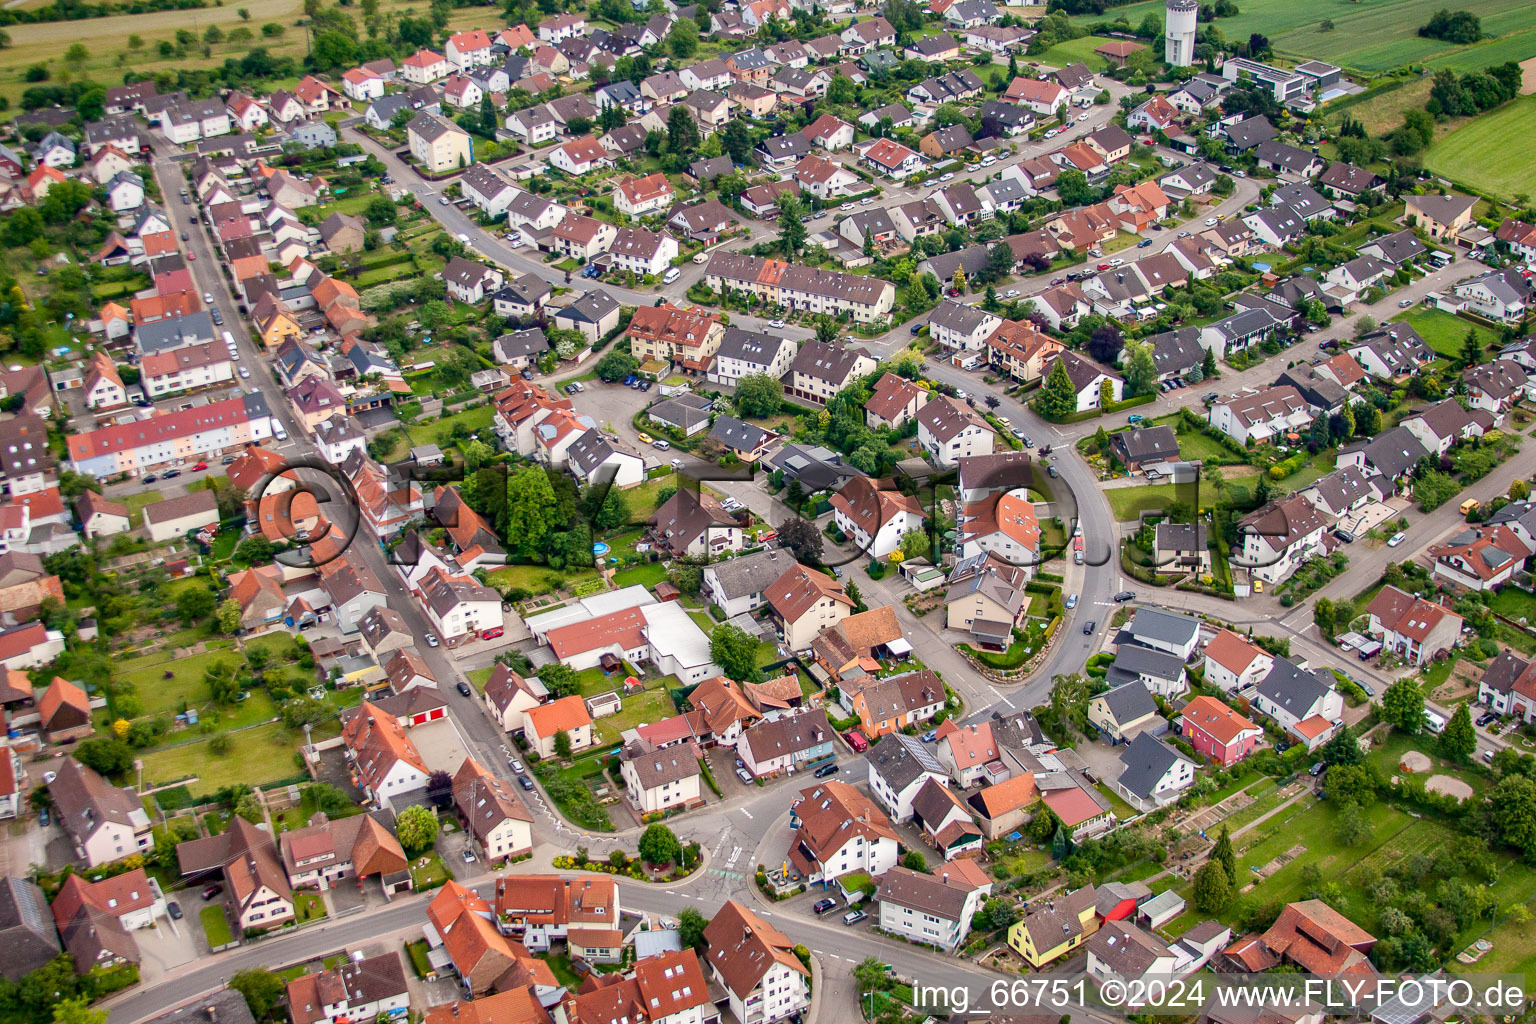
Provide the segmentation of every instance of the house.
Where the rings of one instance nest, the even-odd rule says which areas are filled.
[[[1279,435],[1307,429],[1313,420],[1310,408],[1296,388],[1288,385],[1246,389],[1242,392],[1217,400],[1210,408],[1207,421],[1215,428],[1241,444],[1267,441]]]
[[[1005,647],[1012,642],[1012,629],[1021,622],[1029,607],[1028,593],[1024,589],[1030,575],[1028,568],[1010,564],[989,552],[985,554],[985,561],[970,572],[952,571],[944,602],[948,629],[970,631],[975,641],[989,647]]]
[[[143,510],[143,521],[150,538],[157,542],[163,542],[217,524],[219,520],[218,506],[211,491],[198,491],[177,498],[167,499],[145,506]]]
[[[961,55],[961,45],[954,36],[946,32],[915,39],[901,51],[904,59],[922,61],[926,63],[943,63],[958,59]]]
[[[1507,324],[1517,324],[1522,320],[1532,302],[1532,290],[1530,282],[1517,268],[1508,267],[1481,274],[1455,284],[1452,291],[1467,307],[1488,318]]]
[[[903,536],[912,531],[923,531],[927,516],[917,498],[879,486],[867,477],[855,477],[831,498],[835,525],[851,538],[859,551],[872,558],[883,558],[899,548]]]
[[[1162,939],[1138,926],[1122,920],[1106,922],[1088,942],[1086,970],[1090,978],[1102,987],[1108,984],[1137,986],[1136,992],[1146,991],[1140,986],[1163,984],[1179,976],[1191,966],[1188,953],[1177,952]],[[1147,997],[1132,995],[1127,1006],[1140,1006]]]
[[[299,976],[287,983],[287,1003],[293,1024],[333,1024],[352,1019],[376,1019],[381,1016],[396,1017],[408,1011],[410,995],[401,958],[398,952],[390,951],[372,957],[343,960],[337,967]]]
[[[789,649],[798,650],[805,648],[813,638],[828,626],[834,625],[851,613],[853,605],[840,582],[821,572],[793,563],[762,593]]]
[[[786,568],[792,564],[792,557],[786,552],[776,549],[763,549],[747,555],[704,566],[701,592],[713,604],[720,608],[727,618],[754,611],[765,604],[767,591],[785,572]]]
[[[921,170],[924,165],[923,156],[890,139],[882,138],[862,147],[855,146],[860,162],[876,173],[899,181]]]
[[[1258,115],[1221,127],[1221,135],[1225,136],[1227,149],[1235,153],[1243,153],[1253,149],[1262,143],[1278,138],[1278,131],[1266,116]]]
[[[946,787],[949,780],[948,770],[938,761],[931,750],[916,737],[897,732],[888,732],[875,743],[866,754],[868,786],[895,822],[909,821],[914,815],[913,801],[929,781]]]
[[[555,756],[555,736],[563,732],[570,739],[572,752],[583,750],[592,745],[592,720],[585,703],[579,695],[571,695],[524,711],[523,733],[531,748],[539,753],[543,759]]]
[[[787,859],[805,878],[807,884],[829,886],[835,880],[853,872],[861,872],[877,878],[896,867],[899,847],[898,837],[886,816],[873,801],[845,781],[827,780],[802,789],[790,806],[790,826],[793,831]]]
[[[1331,976],[1351,976],[1374,977],[1375,969],[1368,958],[1377,939],[1320,899],[1286,904],[1273,925],[1260,935],[1246,937],[1228,945],[1222,953],[1222,968],[1241,972],[1262,972],[1285,963],[1293,965],[1304,973],[1324,972]]]
[[[1190,616],[1176,613],[1152,606],[1144,606],[1137,609],[1126,629],[1126,639],[1135,644],[1173,655],[1186,662],[1198,646],[1199,634],[1199,620]]]
[[[1009,565],[1021,567],[1030,575],[1040,560],[1040,524],[1033,504],[1022,493],[1012,492],[993,499],[987,499],[966,504],[957,517],[958,539],[957,556],[963,559],[990,553]]]
[[[877,382],[865,407],[866,422],[873,429],[887,428],[898,429],[914,418],[931,396],[930,392],[895,374],[887,372]]]
[[[652,532],[659,546],[676,557],[697,557],[716,558],[728,551],[740,551],[744,544],[741,523],[723,507],[718,499],[705,491],[681,488],[651,516]]]
[[[1340,726],[1343,712],[1343,699],[1334,686],[1334,678],[1328,669],[1303,670],[1287,659],[1277,657],[1258,686],[1252,705],[1253,709],[1271,718],[1283,729],[1310,750],[1325,744]]]
[[[991,891],[991,883],[982,872],[979,877],[987,883],[978,887],[960,870],[941,866],[936,876],[899,866],[891,869],[880,880],[877,896],[880,906],[880,925],[883,930],[921,944],[930,945],[941,951],[953,953],[968,934],[973,916],[980,908],[983,897]]]
[[[944,347],[958,351],[975,351],[982,348],[986,340],[1003,322],[1002,317],[946,297],[930,316],[928,324],[932,337]]]
[[[625,795],[636,812],[644,815],[665,813],[702,804],[700,777],[701,754],[693,742],[682,742],[659,749],[641,738],[625,743],[619,760],[620,772],[626,783]]]
[[[1357,250],[1360,254],[1372,256],[1394,267],[1400,267],[1414,263],[1429,251],[1413,229],[1409,228],[1396,232],[1379,236],[1360,245]]]
[[[734,900],[727,900],[703,931],[707,952],[703,955],[711,977],[727,994],[729,1007],[736,1020],[756,1024],[770,1024],[806,1010],[810,1004],[810,973],[793,952],[793,941],[746,907]]]
[[[106,500],[94,491],[86,489],[75,502],[75,511],[86,539],[126,532],[131,528],[130,513],[126,505]]]
[[[1161,522],[1154,528],[1153,549],[1153,564],[1160,570],[1172,573],[1188,573],[1196,575],[1208,575],[1211,571],[1210,554],[1207,541],[1207,528],[1205,523],[1185,524]]]
[[[513,794],[509,783],[486,770],[473,757],[466,757],[454,775],[453,784],[454,804],[469,833],[488,862],[502,861],[532,851],[532,815]]]
[[[94,731],[89,697],[80,686],[56,676],[47,689],[36,702],[42,735],[51,743],[65,743],[88,736]]]
[[[849,313],[856,322],[869,323],[883,319],[894,306],[895,288],[890,282],[807,267],[716,249],[712,253],[705,272],[705,283],[714,291],[729,288],[757,296],[769,303],[810,312]],[[801,380],[801,360],[809,351],[822,358],[833,346],[808,342],[795,364],[795,385],[804,384],[808,390],[799,396],[822,402],[842,386],[826,393]],[[847,364],[847,369],[867,373],[874,369],[874,361],[856,350],[850,350],[857,358]],[[825,380],[824,373],[811,374],[819,380]]]
[[[295,917],[293,892],[271,835],[236,815],[222,835],[183,842],[177,846],[177,856],[182,877],[222,872],[226,907],[233,912],[234,923],[242,931],[261,931],[284,924]]]
[[[1123,391],[1123,380],[1102,370],[1094,363],[1070,350],[1062,350],[1046,377],[1057,366],[1061,366],[1066,372],[1076,398],[1076,412],[1084,412],[1101,407],[1101,399],[1107,390],[1111,402],[1121,402]]]
[[[498,915],[486,899],[450,879],[427,906],[427,918],[467,996],[481,996],[497,990],[512,995],[511,990],[531,995],[540,986],[556,987],[557,983],[546,964],[532,956],[527,946],[503,935],[495,923]],[[482,1024],[501,1019],[498,1015],[487,1014]],[[477,999],[465,1005],[475,1008],[488,1000]],[[526,1015],[530,1009],[519,1002],[522,1014]],[[496,1005],[498,1010],[511,1010],[511,1006]],[[526,1019],[541,1021],[546,1018],[534,1016]],[[525,886],[534,884],[518,878]],[[564,910],[563,902],[557,909]]]
[[[289,885],[324,891],[349,878],[355,879],[360,887],[364,878],[377,877],[387,897],[400,888],[411,889],[407,858],[398,841],[383,823],[371,814],[354,815],[332,821],[320,813],[315,815],[307,826],[282,833],[279,838],[279,849]]]
[[[1312,503],[1300,495],[1293,495],[1288,498],[1274,501],[1239,520],[1238,530],[1242,540],[1242,563],[1248,566],[1251,575],[1270,583],[1277,583],[1287,578],[1303,561],[1323,551],[1322,540],[1327,524]]]
[[[81,764],[70,756],[57,761],[56,776],[47,786],[55,819],[72,840],[76,853],[90,868],[149,851],[153,845],[150,820],[139,797],[132,789],[113,786],[93,770]]]
[[[830,114],[823,114],[802,130],[802,134],[815,145],[827,151],[832,152],[851,146],[854,140],[855,132],[854,127]]]
[[[1358,467],[1348,465],[1315,481],[1312,485],[1302,489],[1300,493],[1321,512],[1337,519],[1377,499],[1378,493]]]
[[[1381,589],[1365,610],[1369,620],[1366,632],[1408,663],[1421,666],[1437,658],[1454,647],[1460,638],[1464,620],[1439,603],[1427,600],[1389,585]]]
[[[382,710],[375,704],[365,700],[357,711],[344,720],[342,734],[358,787],[375,807],[388,807],[393,797],[413,793],[427,786],[429,772],[414,744],[409,738],[395,716]]]
[[[749,773],[758,779],[799,771],[830,756],[833,752],[833,732],[825,711],[819,709],[760,721],[744,731],[734,749]]]
[[[1160,715],[1159,709],[1150,689],[1140,681],[1132,681],[1114,687],[1092,698],[1089,703],[1088,720],[1112,744],[1127,742],[1146,731],[1158,734],[1166,731],[1167,723]]]
[[[864,734],[871,739],[927,722],[945,706],[946,692],[940,679],[930,670],[920,670],[869,682],[854,693],[851,701],[854,712],[859,717]]]
[[[1428,194],[1424,195],[1408,195],[1404,197],[1406,207],[1401,219],[1408,227],[1418,229],[1434,239],[1453,243],[1457,241],[1461,231],[1473,223],[1472,215],[1479,198],[1475,196]]]
[[[0,941],[4,941],[7,954],[1,973],[12,981],[18,981],[25,975],[42,968],[59,955],[61,946],[54,922],[44,909],[48,905],[46,897],[34,883],[23,877],[7,877],[0,880]]]
[[[1179,461],[1181,457],[1177,438],[1171,427],[1165,426],[1133,428],[1110,435],[1113,455],[1128,471],[1135,473],[1148,466]]]
[[[590,343],[595,343],[617,328],[621,308],[619,302],[602,291],[594,290],[586,293],[574,303],[557,310],[553,317],[555,326],[562,329],[580,331]]]
[[[1496,588],[1508,582],[1514,574],[1523,570],[1526,559],[1534,552],[1513,530],[1503,525],[1461,529],[1443,543],[1429,547],[1428,553],[1434,559],[1433,574],[1463,588],[1479,591]]]
[[[1390,323],[1357,339],[1348,347],[1348,353],[1372,377],[1387,380],[1413,373],[1434,360],[1435,354],[1421,336],[1407,323]]]
[[[641,178],[628,178],[620,182],[614,192],[614,206],[619,212],[632,217],[639,217],[647,213],[666,208],[673,200],[676,193],[666,176],[658,172]]]
[[[1078,949],[1098,930],[1099,924],[1095,911],[1097,896],[1094,886],[1090,884],[1079,889],[1066,892],[1047,902],[1036,901],[1024,918],[1008,927],[1007,944],[1036,970]]]
[[[473,163],[473,152],[469,134],[457,125],[439,115],[423,111],[416,114],[407,125],[407,137],[412,157],[426,172],[439,174],[449,170],[466,168]]]
[[[1254,147],[1253,154],[1258,168],[1276,171],[1281,180],[1294,181],[1312,179],[1324,170],[1324,161],[1319,155],[1272,139],[1260,143]]]
[[[1133,131],[1138,130],[1151,132],[1158,131],[1165,131],[1177,121],[1180,112],[1168,99],[1158,94],[1133,109],[1127,117],[1127,127]]]
[[[794,342],[785,338],[749,331],[735,327],[727,327],[721,337],[708,375],[711,382],[734,385],[743,377],[759,374],[781,379],[787,373],[797,352]]]
[[[919,445],[937,466],[956,466],[961,458],[990,454],[993,450],[997,432],[982,416],[965,403],[946,395],[940,395],[923,404],[917,413]]]
[[[1177,721],[1180,732],[1195,750],[1223,768],[1229,767],[1250,755],[1263,735],[1262,729],[1217,698],[1202,695],[1193,699],[1183,708]]]
[[[1492,362],[1468,368],[1462,374],[1468,401],[1474,411],[1481,410],[1499,417],[1522,399],[1530,397],[1533,388],[1526,370],[1517,361],[1501,358]]]
[[[1177,798],[1194,784],[1195,765],[1166,743],[1147,732],[1142,732],[1131,741],[1120,755],[1122,770],[1112,783],[1113,788],[1125,799],[1140,810],[1147,811],[1164,806]]]

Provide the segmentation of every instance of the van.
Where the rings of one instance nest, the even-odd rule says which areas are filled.
[[[657,450],[665,451],[670,449],[670,443],[664,439],[658,439],[652,442],[652,447]]]
[[[1460,505],[1460,513],[1464,516],[1468,515],[1480,508],[1480,502],[1476,499],[1469,498]]]
[[[707,263],[710,255],[708,251],[702,251],[693,257],[692,258],[692,262],[701,265]]]
[[[1433,710],[1429,709],[1425,709],[1424,714],[1424,723],[1427,730],[1433,734],[1439,735],[1445,728],[1447,724],[1446,718]]]
[[[465,245],[470,245],[470,238],[467,234],[462,232],[457,235],[458,241]]]
[[[677,280],[680,276],[680,270],[674,267],[667,270],[663,277],[663,282],[669,284]]]

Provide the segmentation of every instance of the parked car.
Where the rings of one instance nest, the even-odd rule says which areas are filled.
[[[815,778],[825,778],[840,772],[840,766],[835,763],[828,764],[816,769],[813,774]]]
[[[466,848],[461,851],[462,860],[466,863],[474,863],[476,859],[475,855],[472,850]]]
[[[1396,532],[1388,541],[1388,547],[1394,547],[1399,546],[1405,539],[1405,534],[1402,532]]]
[[[223,892],[223,886],[220,884],[213,884],[203,889],[201,893],[201,898],[206,901],[210,900],[217,896]]]
[[[781,318],[777,318],[769,322],[769,326],[774,329],[783,329],[786,325],[786,321]]]
[[[514,773],[521,774],[525,771],[525,769],[521,761],[516,758],[508,758],[508,765]]]
[[[1064,607],[1068,610],[1074,609],[1078,602],[1078,595],[1074,593],[1069,595],[1064,602]]]
[[[749,785],[753,784],[754,780],[750,773],[744,768],[736,768],[736,776],[745,784]]]
[[[173,479],[181,475],[181,471],[178,469],[171,469],[164,472],[161,476],[162,479]]]
[[[423,634],[424,639],[428,646],[432,648],[435,648],[439,646],[439,640],[433,633],[429,632]]]
[[[456,685],[456,690],[462,695],[466,697],[473,697],[473,691],[467,682],[459,681]]]
[[[51,824],[51,815],[48,807],[41,807],[39,811],[38,819],[41,826],[46,827]]]
[[[178,902],[174,901],[167,902],[167,912],[173,920],[180,920],[183,916],[183,912]]]
[[[921,742],[926,743],[931,743],[936,739],[937,731],[936,729],[931,729],[924,733],[921,738]]]
[[[851,926],[867,919],[868,915],[863,910],[853,910],[843,916],[843,923],[847,926]]]
[[[193,471],[203,471],[208,469],[208,465],[205,461],[200,461],[191,467]]]
[[[530,791],[534,789],[534,784],[532,779],[526,775],[518,776],[519,785],[526,791]]]
[[[1123,591],[1114,595],[1113,600],[1117,603],[1124,603],[1134,600],[1136,595],[1132,592],[1128,591]]]
[[[828,897],[817,901],[813,906],[813,912],[819,915],[835,908],[838,904],[837,900]]]
[[[868,749],[869,745],[868,740],[863,736],[861,732],[856,730],[848,732],[845,737],[851,748],[856,752],[862,753]]]
[[[1479,727],[1484,727],[1497,719],[1497,714],[1490,711],[1478,717],[1475,724]]]

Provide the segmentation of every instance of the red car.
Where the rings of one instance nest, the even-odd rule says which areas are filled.
[[[1107,263],[1102,263],[1097,266],[1097,271],[1104,271],[1110,269],[1110,265]]]
[[[494,627],[483,631],[480,635],[482,640],[486,640],[498,638],[502,636],[504,632],[503,627]]]
[[[868,748],[869,744],[859,731],[855,730],[846,734],[846,738],[851,748],[856,752],[865,752]]]
[[[192,467],[192,471],[202,471],[208,469],[208,464],[205,462],[199,462]]]
[[[1083,551],[1083,539],[1080,535],[1073,538],[1073,549],[1076,551]]]

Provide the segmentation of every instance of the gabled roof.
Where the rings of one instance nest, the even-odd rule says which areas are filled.
[[[1120,758],[1123,768],[1116,781],[1124,789],[1143,798],[1151,798],[1157,785],[1178,762],[1187,759],[1171,746],[1147,732],[1141,732],[1122,751]]]

